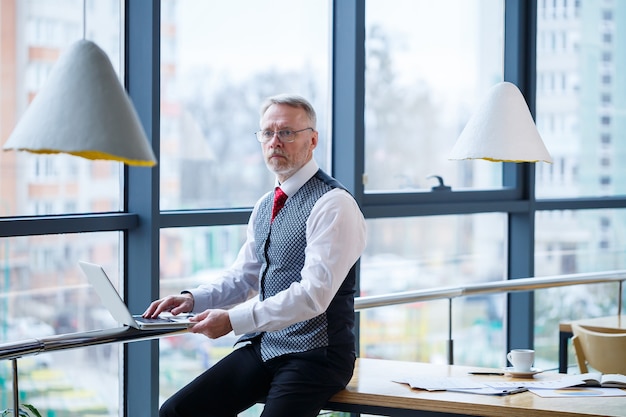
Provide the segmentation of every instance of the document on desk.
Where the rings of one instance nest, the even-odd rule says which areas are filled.
[[[523,387],[507,388],[496,388],[487,386],[489,387],[478,388],[472,389],[447,389],[446,391],[466,393],[488,395],[497,395],[501,396],[514,394],[523,392],[528,391],[528,388]]]
[[[586,397],[584,398],[595,397],[609,397],[620,396],[618,397],[626,396],[626,391],[622,389],[618,388],[587,387],[586,387],[566,387],[568,388],[556,389],[530,389],[529,391],[536,395],[543,397],[565,398]]]
[[[489,381],[488,384],[494,386],[505,388],[506,387],[516,387],[520,386],[531,389],[559,389],[577,386],[578,385],[584,385],[584,380],[579,377],[581,376],[571,375],[556,379],[540,379],[538,380],[532,379],[521,381],[522,380],[506,381]]]
[[[478,382],[468,377],[443,377],[421,376],[413,376],[393,381],[402,384],[407,384],[414,389],[420,389],[430,391],[447,391],[469,393],[487,395],[508,395],[517,393],[527,391],[527,388],[520,386],[510,386],[500,387],[495,384],[490,385]]]
[[[408,384],[411,388],[432,391],[443,391],[451,389],[475,389],[488,387],[485,384],[476,382],[469,378],[459,377],[443,377],[421,376],[412,376],[393,381],[399,383]]]
[[[507,395],[525,391],[530,389],[534,392],[537,390],[557,390],[584,385],[585,382],[580,375],[569,375],[556,379],[539,379],[517,380],[490,380],[483,382],[478,382],[475,378],[465,377],[444,377],[422,376],[411,376],[393,381],[399,383],[408,384],[411,388],[432,391],[451,391],[493,395]]]

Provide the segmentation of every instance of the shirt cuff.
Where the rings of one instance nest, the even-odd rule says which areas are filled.
[[[208,304],[202,302],[203,299],[201,291],[196,289],[191,289],[187,290],[181,291],[181,294],[188,293],[192,295],[193,299],[194,302],[193,307],[191,312],[196,314],[202,312],[208,308]]]
[[[252,311],[252,306],[248,303],[244,303],[227,311],[228,312],[230,320],[235,335],[241,335],[255,331],[254,319]]]

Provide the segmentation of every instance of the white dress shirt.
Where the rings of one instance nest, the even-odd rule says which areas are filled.
[[[304,266],[301,272],[301,282],[295,282],[287,289],[262,301],[257,296],[259,288],[259,274],[262,263],[256,256],[254,234],[258,206],[267,194],[257,201],[252,212],[247,229],[247,238],[232,266],[223,272],[220,278],[187,291],[194,296],[193,312],[198,313],[210,308],[228,308],[231,324],[236,335],[259,331],[276,331],[295,323],[315,317],[325,311],[350,269],[364,250],[366,238],[366,227],[364,217],[353,197],[343,189],[335,188],[322,196],[315,204],[306,223],[306,233],[307,243]],[[316,161],[312,160],[279,186],[289,196],[295,194],[319,169]]]

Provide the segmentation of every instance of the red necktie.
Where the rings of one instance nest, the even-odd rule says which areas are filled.
[[[274,205],[273,205],[271,221],[273,222],[274,219],[280,210],[281,210],[285,203],[288,197],[282,190],[279,186],[275,188],[274,201]]]

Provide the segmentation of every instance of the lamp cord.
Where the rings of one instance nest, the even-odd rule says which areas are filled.
[[[86,37],[86,0],[83,0],[83,22],[83,26],[82,28],[83,30],[82,37],[84,41]]]

